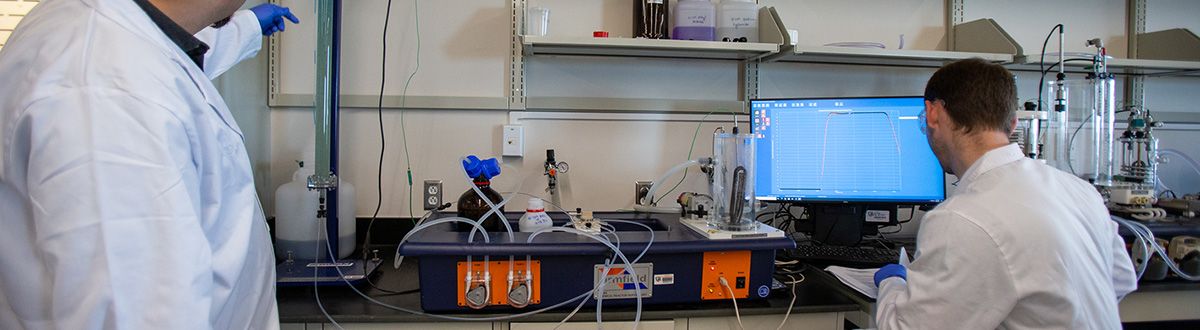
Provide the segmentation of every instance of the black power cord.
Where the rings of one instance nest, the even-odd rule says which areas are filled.
[[[1038,92],[1038,98],[1037,102],[1038,106],[1038,110],[1043,110],[1043,93],[1045,82],[1045,73],[1046,75],[1045,60],[1046,49],[1050,39],[1056,30],[1061,34],[1063,33],[1063,24],[1056,24],[1050,31],[1050,32],[1045,39],[1041,51],[1041,55],[1039,63],[1039,71],[1042,72]],[[1066,59],[1060,59],[1061,61]]]
[[[377,109],[378,122],[380,134],[380,147],[377,171],[377,203],[374,212],[369,222],[362,247],[362,251],[364,260],[371,240],[371,231],[381,209],[382,201],[382,172],[386,147],[386,137],[382,114],[383,109],[382,106],[384,95],[384,89],[386,85],[387,41],[387,36],[391,10],[392,0],[388,0],[386,5],[385,18],[382,35],[382,48],[380,74],[381,74],[380,89],[378,100]]]
[[[381,209],[382,201],[382,172],[386,147],[386,136],[382,113],[383,109],[382,107],[386,82],[387,44],[387,36],[390,19],[392,0],[388,0],[386,5],[382,36],[382,46],[380,76],[380,87],[377,106],[377,114],[380,136],[380,147],[377,171],[377,201],[375,209],[369,222],[362,247],[362,252],[365,260],[366,256],[371,240],[371,231]],[[373,289],[386,293],[380,296],[409,294],[419,292],[419,288],[414,290],[398,291],[384,289],[377,286],[368,276],[364,279]]]

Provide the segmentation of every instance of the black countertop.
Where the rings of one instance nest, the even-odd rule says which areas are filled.
[[[798,298],[792,313],[813,313],[855,311],[863,304],[871,304],[873,300],[841,284],[830,274],[810,267],[806,272],[807,280],[795,286]],[[345,286],[327,286],[319,289],[321,299],[327,312],[338,322],[417,322],[442,321],[434,317],[393,310],[370,302]],[[385,228],[377,238],[381,251],[388,252],[379,273],[372,277],[377,286],[398,292],[419,289],[416,258],[408,258],[400,270],[391,269],[390,251],[399,240],[395,233],[404,233],[411,227],[411,221],[379,221],[375,229]],[[279,287],[277,295],[281,323],[328,322],[316,304],[313,287]],[[688,317],[733,316],[732,304],[727,301],[712,301],[685,305],[646,305],[641,318],[646,320]],[[792,296],[785,289],[776,291],[767,300],[739,301],[741,313],[747,315],[780,314],[785,312]],[[382,291],[363,285],[360,290],[379,302],[420,312],[420,293],[389,295]],[[1168,237],[1178,234],[1200,234],[1200,221],[1192,220],[1148,224],[1156,234]],[[1200,290],[1200,282],[1189,282],[1180,280],[1153,281],[1140,282],[1137,292]],[[575,307],[574,303],[558,309],[520,318],[515,320],[537,322],[560,321]],[[628,321],[634,318],[634,307],[605,306],[603,315],[606,320]],[[456,314],[438,314],[446,316],[477,318],[500,317],[531,311],[537,308],[516,311],[511,314],[482,313]],[[595,320],[594,307],[585,307],[571,320],[586,321]],[[367,221],[359,220],[359,235],[365,232]]]
[[[326,311],[338,322],[362,323],[367,322],[429,322],[443,320],[427,315],[417,315],[392,309],[372,303],[345,286],[323,286],[314,291],[313,287],[280,287],[277,291],[280,319],[282,323],[328,322],[316,303],[314,292],[318,293]],[[795,286],[797,298],[792,313],[814,313],[856,311],[861,309],[858,304],[834,287],[841,284],[814,279],[815,270],[811,268],[804,274],[809,278]],[[643,308],[642,319],[647,320],[692,317],[717,317],[734,315],[733,305],[728,301],[711,301],[700,303],[681,305],[648,305]],[[416,258],[406,258],[404,265],[398,270],[391,268],[392,262],[388,257],[381,267],[381,272],[372,278],[379,288],[402,292],[419,288]],[[738,305],[742,315],[784,314],[792,297],[787,291],[790,287],[773,292],[771,298],[763,300],[739,300]],[[360,290],[380,302],[403,308],[420,311],[420,293],[389,295],[382,291],[364,285]],[[516,321],[545,322],[560,322],[578,303],[572,303],[558,309],[520,318]],[[605,306],[603,316],[604,320],[627,321],[634,319],[635,309],[631,306]],[[448,316],[474,318],[499,317],[536,310],[538,308],[528,308],[508,314],[501,314],[486,312],[465,314],[438,314]],[[594,307],[585,307],[573,317],[573,321],[595,320]]]

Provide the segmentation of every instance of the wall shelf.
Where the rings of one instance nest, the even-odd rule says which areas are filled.
[[[767,57],[765,61],[780,62],[815,63],[884,66],[923,67],[939,67],[948,62],[977,57],[993,63],[1009,63],[1013,61],[1013,56],[1008,54],[923,50],[860,48],[824,46],[799,46],[785,47],[785,51]]]
[[[727,113],[734,112],[741,113],[745,107],[745,102],[739,101],[715,100],[665,99],[604,98],[588,97],[527,97],[525,110],[554,111],[590,111],[613,112],[635,112],[646,111],[684,113]]]
[[[524,55],[561,55],[639,57],[696,59],[742,60],[759,58],[779,51],[779,45],[767,43],[736,43],[709,41],[674,40],[629,38],[592,38],[532,36],[521,36]]]
[[[407,96],[403,102],[405,106],[401,107],[401,96],[385,95],[383,101],[383,108],[388,109],[462,109],[485,110],[508,110],[508,99],[503,97],[436,96]],[[270,102],[268,106],[277,107],[313,107],[314,98],[313,94],[280,94]],[[340,98],[340,107],[345,108],[375,108],[379,105],[378,95],[358,95],[342,94]]]
[[[1113,58],[1108,60],[1108,66],[1109,72],[1119,74],[1141,76],[1200,76],[1200,61],[1186,61],[1139,59],[1129,59]],[[1040,54],[1028,54],[1016,57],[1014,63],[1009,65],[1009,70],[1038,72],[1041,63]],[[1074,61],[1065,63],[1067,73],[1088,73],[1092,65],[1091,61]],[[1046,54],[1045,66],[1049,67],[1058,62],[1058,54]],[[1071,59],[1085,59],[1082,57],[1067,57]]]

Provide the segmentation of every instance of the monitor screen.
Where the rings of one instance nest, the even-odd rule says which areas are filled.
[[[779,201],[934,203],[945,199],[944,173],[921,130],[921,116],[924,106],[923,97],[872,97],[868,98],[822,98],[753,100],[751,104],[753,131],[756,136],[756,177],[755,194],[758,200]]]

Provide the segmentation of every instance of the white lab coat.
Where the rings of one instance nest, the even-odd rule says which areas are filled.
[[[918,236],[916,257],[909,266],[907,280],[895,277],[884,280],[880,286],[876,318],[879,329],[1120,329],[1117,301],[1136,288],[1132,263],[1117,232],[1117,225],[1110,219],[1101,197],[1091,185],[1071,175],[1024,157],[1016,144],[989,151],[960,177],[955,195],[924,216]]]
[[[130,0],[44,0],[25,17],[0,54],[0,75],[6,83],[0,90],[0,228],[0,329],[278,329],[274,284],[274,259],[265,220],[257,199],[248,158],[238,126],[210,80],[239,61],[256,54],[261,46],[261,30],[252,12],[240,11],[227,27],[197,35],[212,46],[205,65],[207,72],[202,71]]]

